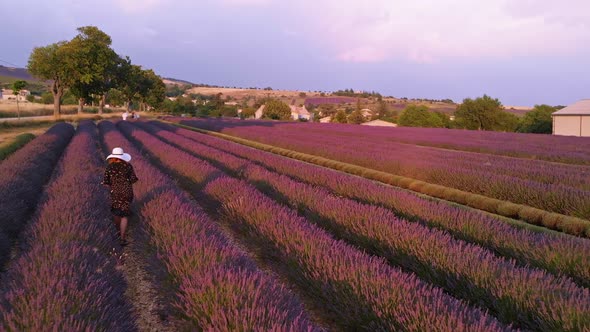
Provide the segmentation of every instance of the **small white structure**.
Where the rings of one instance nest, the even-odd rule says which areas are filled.
[[[553,124],[553,135],[575,136],[584,137],[590,137],[590,99],[583,99],[552,114]]]
[[[293,120],[312,120],[313,116],[306,108],[305,105],[298,107],[299,106],[290,105],[291,112],[291,116]]]
[[[373,115],[373,111],[370,109],[366,108],[361,110],[362,115],[367,119],[370,119]]]
[[[377,119],[378,120],[375,120],[363,123],[360,125],[371,126],[392,127],[397,127],[398,125],[394,123],[389,122]]]
[[[263,105],[258,108],[258,109],[255,113],[255,119],[261,119],[264,113],[265,105]]]
[[[319,121],[321,123],[330,123],[332,121],[332,117],[331,116],[327,116],[327,117],[320,118]]]
[[[26,97],[30,95],[30,91],[26,90],[20,90],[18,95],[14,95],[13,90],[9,89],[3,89],[0,93],[0,100],[11,100],[16,101],[18,98],[18,101],[26,101]]]

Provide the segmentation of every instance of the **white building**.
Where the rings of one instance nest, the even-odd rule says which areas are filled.
[[[18,101],[26,101],[26,97],[30,95],[30,91],[26,90],[20,90],[18,95],[14,95],[13,90],[9,89],[3,89],[0,93],[0,100],[11,100],[16,101],[18,97]]]
[[[590,99],[585,99],[579,101],[552,114],[553,124],[553,134],[556,135],[590,137]]]
[[[306,109],[305,105],[298,107],[299,106],[290,105],[291,112],[291,116],[293,120],[307,120],[309,121],[313,119],[313,115]]]
[[[332,121],[332,117],[331,116],[327,116],[327,117],[320,118],[319,121],[321,123],[330,123]]]

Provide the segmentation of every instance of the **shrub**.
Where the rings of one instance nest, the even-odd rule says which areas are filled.
[[[502,202],[497,206],[496,211],[499,214],[508,217],[515,218],[513,217],[518,217],[519,212],[522,207],[521,205],[516,204],[509,202]]]
[[[519,212],[519,218],[520,218],[528,222],[533,224],[540,225],[542,224],[542,219],[544,212],[544,211],[535,208],[529,207],[523,207]]]

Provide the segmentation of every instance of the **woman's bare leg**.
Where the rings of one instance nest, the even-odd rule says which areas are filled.
[[[113,221],[115,226],[118,231],[120,228],[121,217],[117,216],[114,216],[114,220]]]
[[[121,217],[120,220],[120,235],[122,240],[125,240],[126,238],[126,231],[128,222],[128,218],[126,217]]]

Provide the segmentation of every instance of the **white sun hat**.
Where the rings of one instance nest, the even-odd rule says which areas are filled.
[[[128,154],[126,152],[125,154],[123,149],[119,147],[117,147],[112,150],[112,154],[107,157],[106,159],[115,158],[123,160],[127,162],[128,162],[131,160],[131,156]]]

